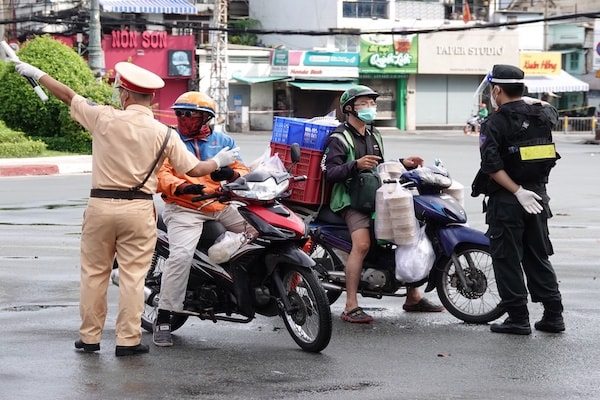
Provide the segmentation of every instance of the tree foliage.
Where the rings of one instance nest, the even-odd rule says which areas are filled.
[[[23,131],[30,137],[42,139],[51,150],[67,151],[81,153],[91,153],[91,135],[80,125],[71,119],[69,107],[50,94],[48,102],[42,102],[33,91],[26,79],[20,76],[11,64],[4,73],[0,75],[0,85],[3,89],[0,93],[0,118],[12,129]],[[18,53],[20,59],[39,68],[85,97],[99,104],[107,104],[111,102],[112,88],[105,82],[100,82],[94,77],[85,60],[71,48],[47,35],[34,38],[25,43]]]
[[[255,46],[258,42],[258,35],[253,33],[241,32],[233,33],[228,35],[229,42],[233,44],[252,46]],[[239,30],[256,29],[260,28],[260,21],[253,19],[247,18],[242,19],[228,20],[229,29],[230,28]]]

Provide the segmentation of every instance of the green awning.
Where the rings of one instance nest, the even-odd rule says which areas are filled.
[[[310,90],[333,91],[344,91],[353,87],[357,85],[357,83],[353,81],[315,81],[311,82],[301,81],[290,81],[289,85],[297,87],[302,90]]]
[[[290,78],[283,76],[232,76],[232,80],[233,79],[242,83],[248,84],[252,84],[269,82],[286,80]]]

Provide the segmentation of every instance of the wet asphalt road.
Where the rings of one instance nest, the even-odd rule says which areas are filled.
[[[280,319],[260,317],[248,324],[219,323],[191,320],[175,334],[174,348],[151,347],[151,354],[118,359],[114,355],[114,330],[117,288],[109,287],[109,311],[100,354],[80,354],[72,349],[79,325],[78,304],[78,258],[81,217],[89,188],[89,174],[36,177],[0,177],[0,399],[399,399],[595,399],[600,397],[600,351],[597,340],[600,327],[600,206],[598,202],[599,146],[583,144],[579,137],[557,137],[558,149],[563,158],[552,174],[549,189],[555,216],[549,223],[556,254],[551,258],[559,277],[564,300],[567,332],[557,335],[536,332],[526,337],[489,333],[489,326],[465,325],[446,312],[439,314],[411,314],[401,311],[402,299],[363,299],[361,304],[377,318],[373,324],[360,326],[343,323],[338,317],[343,305],[343,297],[331,306],[335,328],[330,345],[320,354],[303,353],[291,339]],[[441,157],[455,179],[468,186],[478,164],[476,138],[453,134],[384,138],[388,156],[423,155],[430,164],[435,157]],[[236,138],[250,161],[261,153],[268,138],[247,135]],[[479,200],[467,196],[465,205],[473,228],[485,229]],[[529,305],[532,321],[542,315],[540,305]],[[151,336],[146,333],[143,340],[150,344]],[[426,296],[437,301],[435,292]]]

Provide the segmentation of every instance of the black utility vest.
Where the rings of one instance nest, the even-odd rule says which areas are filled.
[[[555,166],[557,160],[560,159],[560,155],[556,153],[552,138],[552,132],[553,120],[541,104],[530,105],[523,102],[509,107],[501,107],[497,112],[505,117],[510,127],[509,131],[504,137],[504,143],[505,147],[501,148],[501,156],[504,162],[505,171],[517,184],[538,183],[546,183],[551,169]]]

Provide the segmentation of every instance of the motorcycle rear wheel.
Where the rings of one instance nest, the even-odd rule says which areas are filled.
[[[284,287],[287,292],[284,294],[292,305],[292,309],[288,311],[282,309],[280,314],[288,331],[296,343],[305,351],[317,353],[326,348],[330,341],[332,332],[332,320],[330,307],[324,291],[312,269],[291,265],[280,269],[279,273]]]
[[[483,324],[495,320],[504,314],[504,310],[498,306],[500,299],[497,288],[489,246],[470,244],[454,251],[460,264],[456,266],[452,258],[446,258],[441,261],[442,271],[438,276],[437,287],[438,296],[446,309],[455,317],[469,323]],[[468,287],[464,286],[456,274],[456,268],[461,268],[470,283]]]
[[[145,286],[150,289],[156,298],[160,298],[160,290],[162,274],[168,254],[164,254],[160,250],[157,244],[153,257],[152,263],[145,280]],[[141,324],[143,329],[149,332],[153,332],[153,324],[157,317],[158,307],[157,301],[154,301],[152,305],[144,303],[144,310],[141,317]],[[170,323],[171,327],[171,332],[175,331],[184,325],[188,318],[188,315],[171,315]]]
[[[344,271],[344,265],[339,262],[337,257],[332,254],[331,250],[327,247],[315,242],[310,246],[309,255],[314,261],[322,266],[326,271]],[[329,304],[333,304],[342,294],[343,290],[325,289]],[[319,278],[322,280],[325,278],[321,277]]]

